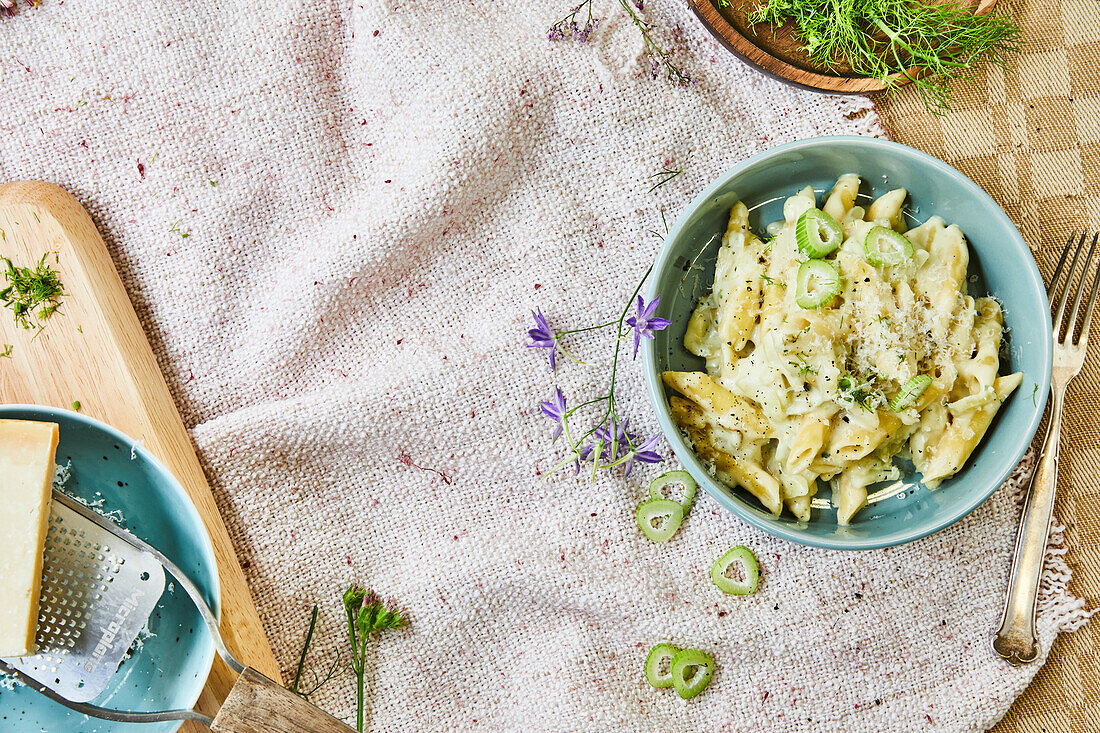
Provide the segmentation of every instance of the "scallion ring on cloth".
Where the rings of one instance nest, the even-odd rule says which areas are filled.
[[[799,306],[806,309],[816,309],[831,301],[840,292],[840,279],[839,274],[834,265],[823,260],[808,260],[800,265],[797,273],[796,290],[796,301]]]
[[[704,652],[694,649],[686,649],[676,653],[672,658],[670,671],[674,688],[681,698],[690,699],[698,695],[709,683],[714,674],[715,665],[712,657]]]
[[[914,377],[906,382],[890,404],[891,410],[898,411],[911,407],[915,403],[931,384],[933,380],[930,376],[922,374]]]
[[[839,247],[843,239],[843,231],[841,225],[829,214],[814,207],[801,214],[796,223],[795,232],[797,245],[800,251],[812,258],[819,259],[824,257]]]
[[[678,501],[685,515],[691,508],[697,487],[695,480],[688,472],[681,470],[675,470],[664,473],[657,477],[649,484],[648,492],[651,499],[668,499],[664,492],[667,487],[679,484],[684,486],[684,497]]]
[[[864,252],[866,260],[871,264],[878,267],[886,265],[896,266],[913,258],[914,254],[913,244],[905,236],[886,227],[877,225],[869,230],[864,242]]]
[[[659,643],[652,648],[646,658],[644,665],[645,678],[650,685],[656,688],[668,688],[673,686],[673,680],[671,670],[671,663],[674,656],[681,650],[669,643]]]
[[[725,593],[736,595],[747,595],[755,592],[759,584],[759,567],[753,552],[744,546],[737,546],[724,553],[711,567],[711,577],[714,584]],[[733,570],[732,576],[726,571]]]
[[[646,537],[656,542],[664,542],[671,538],[681,525],[684,515],[681,505],[674,501],[667,499],[657,499],[644,502],[638,508],[636,514],[636,520],[639,527]]]

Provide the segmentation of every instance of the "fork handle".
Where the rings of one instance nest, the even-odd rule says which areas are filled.
[[[1015,666],[1034,661],[1039,655],[1039,645],[1035,629],[1035,616],[1038,592],[1051,521],[1057,482],[1062,411],[1065,389],[1064,385],[1054,385],[1052,391],[1052,410],[1037,469],[1033,475],[1024,507],[1009,578],[1007,595],[1000,627],[992,639],[994,651]]]

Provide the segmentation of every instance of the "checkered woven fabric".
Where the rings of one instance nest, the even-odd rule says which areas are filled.
[[[991,68],[972,85],[956,84],[952,111],[939,118],[927,112],[913,89],[877,100],[877,107],[893,138],[945,160],[975,180],[1009,213],[1034,252],[1044,275],[1048,279],[1072,229],[1100,230],[1100,3],[1095,0],[1018,0],[998,7],[1010,9],[1023,29],[1022,44],[1006,69]],[[1076,570],[1071,588],[1076,596],[1100,599],[1100,413],[1100,403],[1095,399],[1100,383],[1100,349],[1094,345],[1084,370],[1070,388],[1063,437],[1057,514],[1067,526],[1070,565]],[[1100,625],[1093,623],[1059,638],[1047,663],[995,731],[999,733],[1079,733],[1100,731]]]

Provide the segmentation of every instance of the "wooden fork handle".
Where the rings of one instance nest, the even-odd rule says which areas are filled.
[[[994,651],[1014,665],[1029,663],[1038,658],[1040,649],[1035,629],[1035,617],[1038,592],[1056,492],[1064,385],[1056,385],[1052,391],[1052,410],[1037,469],[1033,475],[1022,514],[1008,585],[1008,590],[1000,627],[993,637],[992,644]]]
[[[308,702],[300,696],[280,686],[254,669],[248,667],[239,677],[211,725],[213,733],[347,733],[353,730],[342,722]]]

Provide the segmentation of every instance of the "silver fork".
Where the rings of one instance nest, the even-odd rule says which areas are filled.
[[[1069,317],[1065,318],[1069,299],[1074,289],[1074,279],[1087,236],[1083,231],[1076,245],[1077,233],[1073,232],[1070,237],[1057,265],[1048,290],[1048,298],[1053,306],[1071,250],[1072,255],[1053,322],[1053,361],[1050,417],[1037,469],[1034,473],[1022,514],[1000,627],[992,639],[993,650],[1015,666],[1033,661],[1040,655],[1035,628],[1035,616],[1038,591],[1056,491],[1063,406],[1067,385],[1082,369],[1087,348],[1089,330],[1100,282],[1100,267],[1092,280],[1091,289],[1086,288],[1086,281],[1100,234],[1094,234],[1083,265]],[[1079,309],[1086,289],[1089,296],[1079,335],[1074,337]]]

